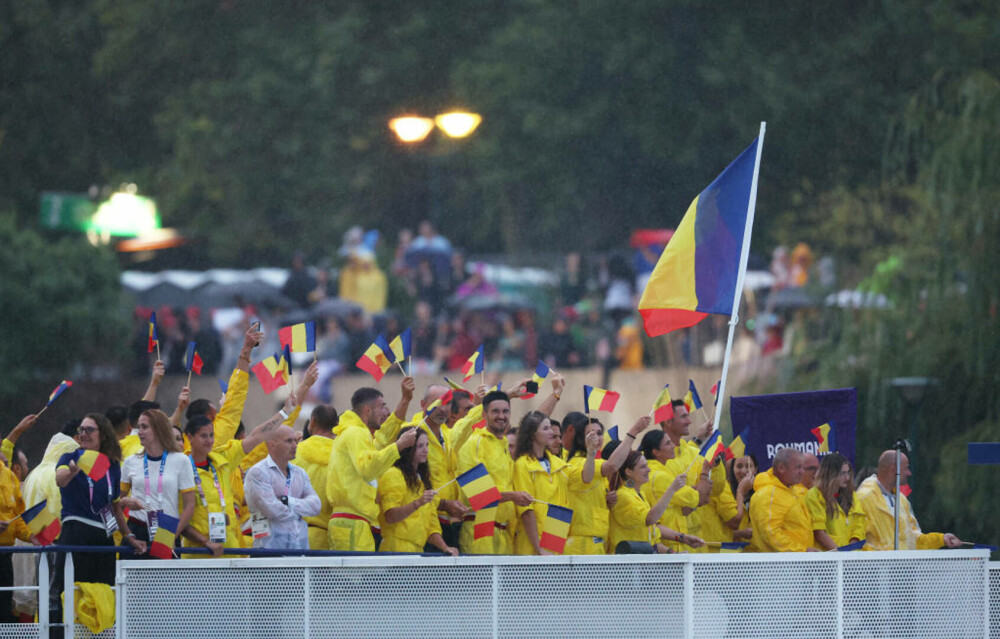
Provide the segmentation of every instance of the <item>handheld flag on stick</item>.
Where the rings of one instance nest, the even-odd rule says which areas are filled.
[[[265,394],[269,394],[278,388],[286,384],[285,370],[277,353],[253,365],[252,370],[260,383]]]
[[[660,423],[671,419],[675,416],[669,391],[669,383],[661,391],[654,404],[653,413],[653,419],[654,423]]]
[[[809,430],[816,438],[819,444],[817,452],[821,453],[826,453],[835,452],[837,449],[835,441],[835,431],[831,424],[827,423]]]
[[[44,546],[51,545],[59,535],[61,526],[58,516],[47,509],[47,499],[42,501],[23,512],[20,516],[31,532],[36,538],[40,544]]]
[[[316,348],[316,326],[314,321],[308,321],[285,327],[280,329],[278,334],[280,343],[283,348],[287,346],[293,352],[315,352]]]
[[[542,534],[539,541],[541,547],[555,553],[562,554],[568,537],[573,513],[571,509],[551,504],[548,504],[547,512]]]
[[[608,429],[608,435],[611,441],[620,441],[619,434],[619,429],[617,425],[615,425]]]
[[[847,544],[848,545],[841,546],[835,549],[837,551],[850,551],[861,550],[868,540],[859,540],[859,541]]]
[[[710,389],[710,393],[714,396],[714,405],[717,406],[719,399],[718,394],[719,386],[722,380],[718,380]]]
[[[456,478],[463,492],[469,501],[472,508],[477,511],[501,499],[501,495],[495,483],[484,465],[480,463],[460,475]]]
[[[717,547],[723,550],[741,550],[750,544],[747,542],[705,542],[705,546],[712,547]]]
[[[475,512],[475,516],[473,529],[474,535],[474,539],[493,537],[495,533],[495,522],[499,501],[495,501],[481,508]]]
[[[706,461],[711,462],[720,454],[725,451],[725,447],[722,441],[721,434],[718,430],[715,430],[713,434],[700,449],[700,455],[705,458]]]
[[[41,411],[37,414],[36,419],[50,406],[51,406],[60,395],[73,385],[73,382],[68,380],[63,380],[50,394],[48,401]]]
[[[588,413],[592,410],[599,411],[612,412],[620,398],[620,393],[605,390],[586,385],[584,387],[584,400],[585,412]]]
[[[395,357],[384,336],[379,335],[373,344],[369,347],[356,364],[358,368],[372,375],[376,382],[380,381],[384,375],[391,367]]]
[[[484,350],[483,344],[476,351],[463,365],[461,371],[464,376],[463,382],[468,382],[471,377],[476,373],[483,374],[485,365]]]
[[[691,407],[688,408],[689,412],[692,412],[692,407],[695,410],[699,410],[703,408],[703,405],[693,380],[689,379],[689,390],[685,400],[686,406],[690,400]]]
[[[732,440],[731,444],[726,449],[726,460],[744,457],[746,451],[748,432],[749,428],[746,428]]]
[[[447,377],[442,378],[452,390],[464,390],[464,387],[457,383],[451,380]]]
[[[157,519],[158,527],[148,551],[150,556],[161,559],[171,559],[173,556],[173,549],[176,538],[177,528],[179,523],[178,519],[161,511],[157,512]]]
[[[397,364],[410,358],[411,354],[411,329],[407,328],[390,342],[390,348],[394,355],[395,360]],[[403,370],[400,363],[401,372]],[[406,371],[403,371],[405,376]]]
[[[185,368],[189,373],[193,371],[195,373],[201,375],[203,364],[203,362],[199,354],[196,349],[196,342],[190,341],[188,345],[184,360]]]
[[[536,383],[540,388],[550,372],[550,369],[544,362],[540,360],[537,365],[532,377],[532,381]],[[526,393],[520,397],[522,399],[529,399],[535,396],[535,393]]]
[[[151,311],[148,330],[148,353],[152,353],[155,347],[157,351],[157,359],[160,359],[158,334],[155,311]]]
[[[97,451],[91,450],[84,450],[76,462],[77,466],[92,480],[96,482],[104,477],[107,473],[110,467],[110,462],[107,456]]]
[[[286,380],[291,386],[291,391],[294,392],[294,385],[292,382],[292,367],[290,347],[289,345],[285,345],[279,361],[279,365],[282,369]]]

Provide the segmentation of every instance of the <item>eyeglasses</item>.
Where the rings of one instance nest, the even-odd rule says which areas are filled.
[[[82,435],[86,434],[88,435],[96,432],[99,430],[97,427],[87,426],[82,426],[77,429],[77,434]]]

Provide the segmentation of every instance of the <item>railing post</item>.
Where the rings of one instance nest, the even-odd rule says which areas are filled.
[[[694,616],[693,612],[694,598],[694,581],[693,572],[694,568],[692,556],[688,555],[684,564],[684,611],[685,637],[694,637]]]
[[[840,557],[836,557],[837,553],[833,553],[836,560],[836,635],[838,639],[842,639],[844,635],[844,592],[843,583],[844,559]]]
[[[310,600],[311,596],[310,585],[310,567],[306,565],[303,569],[304,589],[304,630],[303,635],[304,639],[309,639],[310,635]]]
[[[71,552],[65,552],[63,608],[64,639],[73,639],[75,631],[75,570]]]
[[[49,616],[49,578],[48,553],[39,553],[39,560],[37,572],[38,584],[38,603],[39,639],[47,639],[49,635],[49,627],[50,623]]]
[[[493,563],[492,568],[492,635],[493,639],[499,639],[499,566]]]
[[[983,637],[986,639],[990,637],[991,629],[991,609],[990,572],[990,564],[989,557],[982,560],[984,568],[984,599],[983,610],[984,624]]]
[[[116,639],[123,639],[125,635],[125,616],[127,589],[125,588],[126,576],[120,561],[116,560],[115,598],[116,602],[115,629],[115,635]]]

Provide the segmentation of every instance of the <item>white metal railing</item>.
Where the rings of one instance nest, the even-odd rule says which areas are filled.
[[[160,562],[119,562],[119,637],[200,639],[206,636],[258,638],[343,637],[610,637],[918,637],[989,637],[991,580],[986,551],[893,552],[571,557],[355,557],[195,560]]]
[[[567,557],[456,557],[378,556],[230,559],[117,562],[117,625],[100,636],[181,639],[315,637],[602,637],[859,637],[1000,637],[1000,562],[989,563],[987,551],[884,552]],[[0,639],[48,637],[48,566],[44,560],[39,565],[39,624],[0,624]],[[82,624],[65,627],[65,637],[92,637]],[[73,584],[72,556],[67,557],[66,585]],[[64,610],[73,611],[73,589],[68,586]]]

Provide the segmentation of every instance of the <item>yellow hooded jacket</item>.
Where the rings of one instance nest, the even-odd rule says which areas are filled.
[[[754,493],[750,503],[750,516],[755,548],[763,552],[804,551],[813,544],[812,520],[803,502],[776,476],[771,468],[766,472],[757,474],[754,483]]]
[[[862,482],[855,494],[855,499],[867,517],[866,550],[893,550],[894,542],[894,514],[881,490],[877,477],[873,474]],[[943,548],[944,544],[944,533],[923,533],[911,509],[908,499],[903,495],[899,495],[900,503],[900,550],[922,550]]]
[[[326,492],[323,488],[327,485],[328,464],[334,442],[332,438],[314,435],[298,444],[295,458],[292,463],[301,468],[307,473],[313,486],[321,489],[317,491],[321,504],[321,510],[318,516],[304,518],[310,527],[321,529],[322,544],[320,548],[313,547],[313,543],[320,543],[320,536],[318,532],[315,536],[310,529],[310,548],[315,549],[328,549],[327,533],[326,533],[330,516],[329,502]]]
[[[391,467],[399,457],[399,450],[393,442],[380,447],[361,418],[352,411],[346,411],[340,417],[336,431],[340,431],[332,445],[328,463],[329,470],[326,482],[326,494],[331,514],[340,513],[357,515],[365,518],[370,525],[377,525],[379,510],[376,501],[378,478]],[[386,424],[395,419],[397,433],[399,420],[391,415]]]
[[[514,463],[513,490],[528,492],[536,501],[527,507],[515,506],[517,516],[514,547],[515,553],[521,555],[534,555],[534,549],[527,537],[521,516],[530,509],[535,513],[536,529],[537,535],[541,538],[547,516],[548,503],[568,508],[568,467],[562,459],[546,450],[545,454],[550,466],[550,471],[546,472],[539,459],[532,454],[523,454]]]

